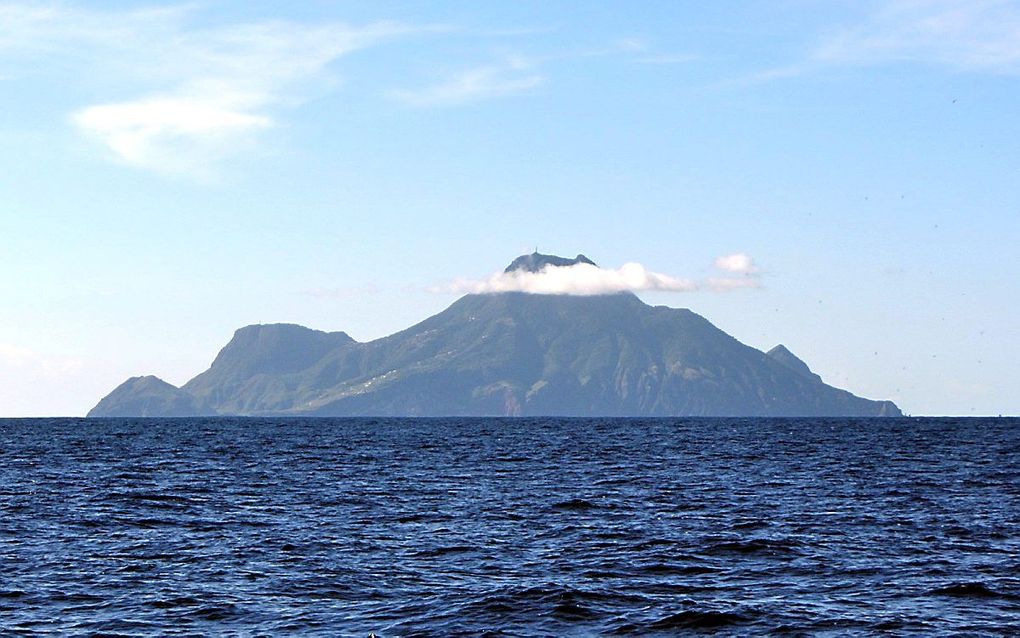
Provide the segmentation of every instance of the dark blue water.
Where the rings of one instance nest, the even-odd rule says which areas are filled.
[[[179,420],[0,420],[0,633],[141,635],[200,634],[437,635],[670,635],[687,631],[803,635],[943,634],[1010,635],[1020,634],[1020,420],[554,420],[550,419],[362,420],[183,419]]]

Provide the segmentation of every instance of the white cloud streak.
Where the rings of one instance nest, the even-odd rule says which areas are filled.
[[[318,299],[332,299],[345,300],[370,295],[378,294],[380,291],[379,287],[373,284],[365,284],[367,285],[339,287],[317,287],[309,288],[299,291],[303,294]]]
[[[32,350],[6,343],[0,343],[0,362],[9,366],[20,366],[35,359],[35,354]]]
[[[250,114],[213,101],[205,103],[208,98],[193,98],[170,97],[143,99],[129,102],[99,105],[86,108],[74,114],[73,121],[83,131],[95,137],[108,147],[118,159],[128,164],[169,172],[179,173],[194,169],[196,156],[204,160],[203,165],[230,152],[240,142],[237,138],[272,126],[272,119],[265,115]]]
[[[957,72],[1020,75],[1020,5],[1011,0],[887,0],[857,24],[828,31],[804,58],[787,65],[767,69],[744,77],[717,83],[721,87],[740,87],[801,77],[837,66],[881,66],[909,63],[945,67]]]
[[[718,269],[729,272],[747,274],[756,272],[756,268],[751,257],[744,253],[736,253],[715,258],[714,264]]]
[[[650,54],[650,47],[640,38],[629,37],[619,39],[604,48],[568,50],[544,55],[510,55],[497,62],[451,73],[433,84],[413,89],[403,89],[391,91],[391,96],[413,107],[456,107],[490,99],[530,94],[546,83],[547,78],[540,70],[551,64],[611,56],[625,56],[640,63],[657,64],[670,64],[695,59],[691,56],[658,56]]]
[[[647,291],[674,292],[692,292],[700,290],[723,292],[762,287],[752,259],[746,254],[740,253],[716,258],[715,266],[736,276],[710,277],[702,281],[652,272],[640,263],[628,263],[615,270],[582,263],[559,267],[548,265],[536,273],[523,270],[495,273],[484,279],[459,279],[447,285],[432,288],[430,292],[466,294],[484,294],[514,292],[584,296]]]
[[[829,64],[874,64],[896,62],[918,62],[945,65],[963,71],[1003,73],[1013,74],[1020,72],[1020,6],[1016,2],[1000,0],[891,0],[861,25],[838,32],[814,51],[813,62]]]
[[[7,343],[0,343],[0,380],[7,374],[31,375],[42,376],[48,378],[60,377],[78,372],[83,367],[83,362],[79,359],[70,357],[43,355],[30,349]]]
[[[750,255],[741,252],[720,256],[714,260],[714,268],[729,274],[725,276],[715,276],[705,279],[704,286],[708,289],[715,292],[727,292],[745,289],[761,288],[760,272],[753,259]]]
[[[439,107],[458,106],[478,101],[530,92],[542,85],[545,81],[544,77],[534,71],[530,62],[520,57],[511,57],[500,63],[457,72],[435,84],[417,89],[405,89],[392,91],[392,96],[408,105],[416,107]]]
[[[538,272],[518,271],[496,273],[483,280],[459,280],[442,290],[446,292],[475,293],[524,292],[538,294],[593,295],[609,294],[630,291],[647,291],[652,290],[682,292],[695,290],[698,286],[692,281],[649,271],[640,263],[628,263],[617,269],[607,269],[583,263],[564,267],[547,266]]]
[[[711,277],[706,280],[705,284],[707,288],[715,292],[726,292],[744,289],[753,289],[762,287],[761,280],[757,277],[748,275],[743,277]]]
[[[655,55],[636,58],[638,63],[650,65],[671,65],[686,64],[700,60],[701,56],[690,54],[665,54],[661,55]]]
[[[302,103],[302,97],[311,86],[329,85],[328,65],[351,52],[415,30],[407,26],[384,22],[360,26],[332,23],[315,25],[273,21],[198,29],[188,24],[194,9],[187,7],[119,12],[76,10],[57,5],[46,7],[9,4],[0,6],[0,50],[8,60],[0,65],[1,71],[41,59],[62,58],[65,65],[91,77],[116,78],[134,87],[135,95],[122,100],[88,105],[71,114],[71,122],[82,132],[104,145],[114,159],[126,164],[165,173],[207,172],[217,160],[247,148],[257,134],[275,125],[274,111]]]
[[[74,74],[76,84],[87,84],[115,95],[113,99],[88,102],[73,110],[68,120],[82,135],[104,147],[109,158],[123,164],[162,173],[209,177],[222,160],[251,150],[266,131],[275,127],[283,110],[301,104],[307,94],[333,88],[330,65],[349,53],[410,33],[464,31],[446,26],[412,27],[387,21],[355,26],[335,22],[316,24],[276,21],[200,26],[200,8],[192,4],[122,11],[82,8],[59,3],[0,2],[0,79],[22,76],[38,71]],[[488,64],[462,68],[424,86],[391,91],[388,95],[410,106],[419,108],[450,107],[533,93],[548,81],[541,68],[550,62],[609,55],[651,55],[648,46],[640,39],[625,37],[606,49],[537,56],[507,55]],[[489,33],[487,37],[533,35],[548,30],[515,30]],[[655,62],[677,61],[668,56]]]

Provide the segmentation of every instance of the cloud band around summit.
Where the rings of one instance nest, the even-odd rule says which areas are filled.
[[[668,275],[652,271],[639,263],[631,262],[614,269],[583,263],[566,266],[547,266],[537,272],[522,270],[495,273],[484,279],[458,279],[446,286],[433,288],[433,292],[449,292],[461,294],[488,294],[508,292],[522,292],[534,294],[555,294],[585,296],[631,292],[653,291],[666,292],[691,292],[702,290],[722,292],[746,288],[759,288],[761,283],[754,271],[747,271],[740,277],[711,277],[703,281]]]

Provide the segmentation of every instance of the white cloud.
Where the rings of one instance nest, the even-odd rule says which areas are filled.
[[[202,28],[189,24],[196,10],[188,6],[121,12],[79,10],[57,5],[45,7],[8,4],[0,6],[0,52],[7,52],[0,62],[0,72],[21,73],[37,59],[61,59],[62,65],[98,82],[129,85],[128,98],[87,105],[73,113],[70,121],[84,133],[105,145],[114,158],[124,163],[163,172],[206,172],[218,159],[245,149],[258,133],[272,127],[278,110],[300,104],[310,88],[330,86],[328,66],[344,55],[416,29],[384,21],[357,27],[340,23],[312,24],[270,21]]]
[[[495,273],[484,279],[458,279],[448,285],[430,288],[431,292],[441,293],[476,294],[519,292],[538,294],[593,295],[646,291],[691,292],[701,290],[724,292],[762,287],[759,271],[751,257],[743,252],[719,257],[714,260],[715,267],[734,275],[709,277],[701,281],[652,272],[640,263],[627,263],[616,270],[583,263],[559,267],[548,265],[537,272],[522,270]]]
[[[751,256],[745,253],[735,253],[717,257],[714,261],[714,267],[731,275],[721,277],[715,276],[707,278],[704,285],[709,289],[716,292],[726,292],[743,289],[761,288],[760,272]]]
[[[718,292],[725,292],[742,289],[746,289],[761,288],[761,283],[760,278],[753,276],[745,276],[743,277],[711,277],[706,280],[706,284],[709,289]]]
[[[374,284],[367,284],[358,286],[332,287],[317,287],[309,288],[299,291],[304,295],[319,299],[334,299],[345,300],[370,295],[378,294],[380,290],[378,286]]]
[[[958,72],[1020,74],[1020,5],[1010,0],[887,0],[856,25],[828,31],[805,57],[788,65],[771,68],[744,77],[717,83],[721,87],[739,87],[799,77],[835,66],[917,63],[947,67]]]
[[[483,280],[457,280],[451,285],[437,290],[442,292],[475,293],[523,292],[539,294],[590,295],[609,294],[628,291],[693,291],[698,285],[692,281],[649,271],[640,263],[628,263],[617,269],[607,269],[581,263],[564,267],[547,266],[537,273],[519,270],[508,273],[502,272],[494,274]]]
[[[35,358],[35,354],[32,350],[6,343],[0,343],[0,363],[7,366],[18,367],[30,362]]]
[[[684,64],[700,60],[701,56],[693,54],[682,53],[667,54],[661,54],[647,55],[636,59],[636,61],[642,64],[657,65],[663,65]]]
[[[756,272],[756,268],[751,257],[743,252],[717,257],[714,262],[715,266],[720,269],[728,272],[749,274]]]
[[[863,24],[838,32],[814,52],[814,61],[825,63],[882,63],[904,61],[942,64],[961,70],[1006,73],[1020,73],[1020,6],[1015,2],[999,0],[891,0]]]
[[[80,412],[79,401],[94,401],[89,395],[100,392],[100,388],[93,387],[96,376],[92,366],[87,367],[82,359],[72,356],[41,352],[8,342],[0,342],[0,417],[51,416],[57,414],[71,414]]]
[[[65,376],[80,371],[83,365],[82,360],[71,357],[44,355],[38,353],[33,350],[8,343],[0,343],[0,380],[7,374],[30,375],[52,378]]]
[[[398,90],[391,92],[394,97],[412,106],[424,107],[457,106],[477,101],[529,92],[545,83],[545,77],[533,71],[531,62],[519,57],[509,57],[501,64],[490,65],[458,72],[438,83],[423,88]]]
[[[176,173],[185,172],[196,168],[192,160],[197,156],[212,161],[236,146],[240,137],[271,126],[273,122],[268,116],[248,113],[215,104],[204,104],[200,100],[169,97],[143,99],[131,102],[91,106],[73,115],[74,122],[81,130],[94,136],[104,143],[118,159],[137,166]]]
[[[648,44],[642,37],[625,37],[617,39],[614,43],[615,47],[621,51],[632,52],[646,52],[649,48]]]
[[[542,68],[551,64],[610,56],[642,54],[636,61],[644,63],[656,63],[663,64],[681,61],[680,56],[646,56],[650,48],[642,39],[633,37],[619,38],[605,47],[590,49],[573,49],[542,55],[510,55],[498,62],[455,72],[435,83],[421,88],[395,90],[390,93],[393,97],[413,107],[442,107],[457,106],[490,99],[530,93],[546,83],[546,77],[540,72]],[[693,57],[683,56],[682,61],[689,61]]]

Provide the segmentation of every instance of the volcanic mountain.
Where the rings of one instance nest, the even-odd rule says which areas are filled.
[[[362,344],[342,332],[327,333],[289,324],[255,325],[240,328],[207,369],[179,389],[154,377],[136,377],[119,386],[90,412],[89,416],[298,415],[343,416],[563,415],[568,416],[901,416],[893,402],[868,400],[825,384],[806,364],[781,345],[765,353],[741,343],[690,310],[647,305],[632,293],[580,296],[510,293],[465,295],[443,311],[406,330]],[[594,264],[581,254],[573,260],[535,253],[516,258],[506,272]]]

